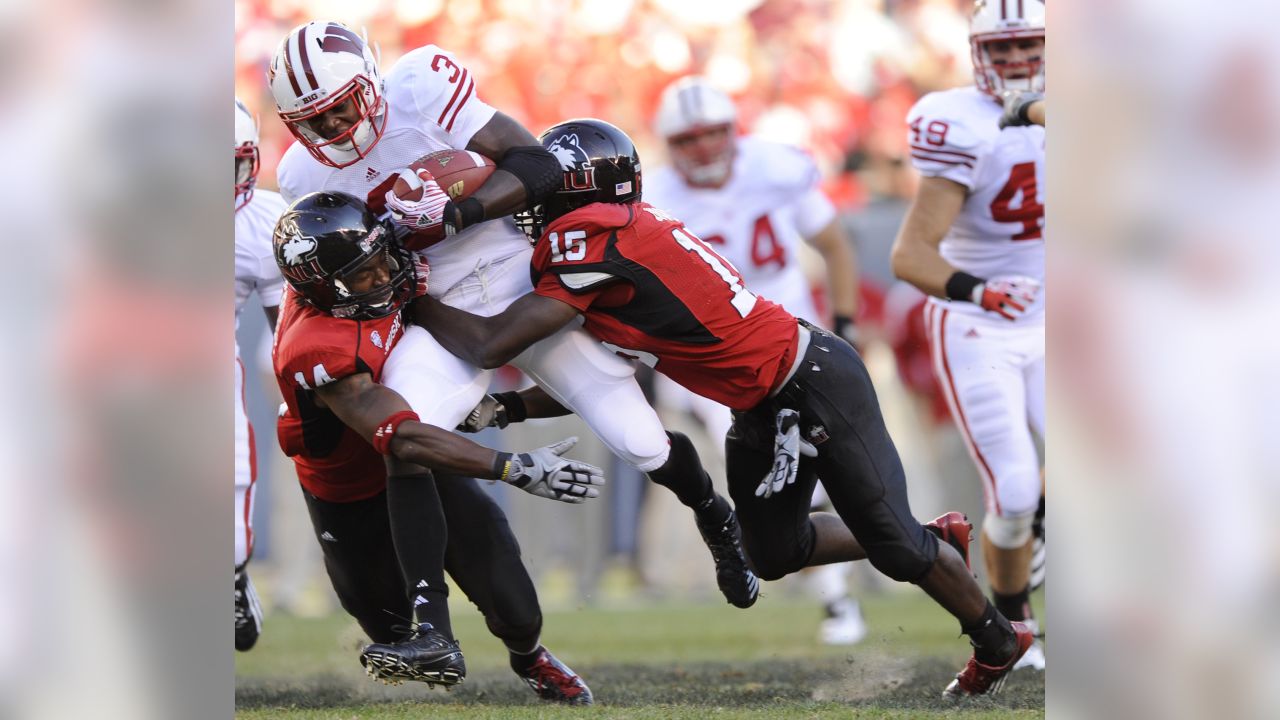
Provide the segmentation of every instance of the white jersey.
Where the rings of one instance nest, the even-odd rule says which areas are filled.
[[[383,135],[366,158],[339,170],[321,163],[296,141],[281,159],[277,172],[281,192],[289,202],[306,193],[324,190],[348,193],[366,201],[375,212],[381,213],[385,207],[385,194],[394,185],[394,172],[432,152],[447,149],[464,149],[473,136],[492,118],[496,110],[479,99],[474,77],[448,53],[431,44],[404,54],[385,77],[384,92],[388,115]],[[528,240],[509,217],[478,224],[421,251],[431,266],[430,294],[440,296],[478,267],[529,249]]]
[[[251,201],[235,213],[235,314],[237,326],[241,312],[250,294],[256,291],[264,307],[279,306],[283,291],[283,280],[274,258],[273,247],[273,235],[275,224],[286,208],[286,203],[278,193],[255,188]]]
[[[941,255],[954,266],[977,277],[1027,276],[1043,284],[1035,302],[1018,322],[1043,322],[1045,291],[1044,188],[1045,130],[1042,126],[999,128],[1002,105],[972,86],[927,94],[908,111],[908,134],[914,167],[925,177],[942,177],[965,186],[968,190],[961,212],[940,245]],[[976,305],[932,298],[957,313],[982,314],[986,312]]]
[[[737,139],[737,151],[730,178],[720,189],[690,187],[673,167],[663,167],[644,179],[643,200],[669,212],[734,265],[751,291],[778,303],[795,315],[826,326],[825,318],[818,318],[810,286],[798,258],[804,240],[817,234],[833,220],[837,211],[819,187],[820,174],[811,157],[799,148],[747,136]]]

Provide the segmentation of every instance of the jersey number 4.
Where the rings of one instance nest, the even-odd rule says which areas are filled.
[[[1016,241],[1038,239],[1042,238],[1042,225],[1045,209],[1038,199],[1038,190],[1034,161],[1014,165],[1007,181],[992,201],[990,211],[994,221],[1010,223],[1022,223],[1023,231],[1012,236],[1012,240]],[[1013,206],[1014,198],[1018,198],[1019,205]]]
[[[787,260],[785,248],[778,240],[768,214],[758,217],[753,226],[752,233],[751,259],[755,267],[762,267],[768,264],[775,263],[779,269],[785,268]],[[724,237],[719,235],[704,238],[705,243],[723,245],[727,242]]]

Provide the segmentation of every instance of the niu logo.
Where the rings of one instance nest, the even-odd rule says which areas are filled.
[[[560,161],[563,172],[563,188],[567,190],[591,190],[596,188],[594,176],[594,168],[591,164],[591,159],[580,146],[579,139],[576,133],[563,135],[546,148]]]

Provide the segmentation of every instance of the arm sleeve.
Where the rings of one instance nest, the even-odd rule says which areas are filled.
[[[924,97],[909,111],[907,119],[907,133],[913,167],[925,177],[942,177],[972,189],[975,181],[975,167],[978,161],[982,140],[966,120],[953,110],[948,111],[937,94]]]
[[[476,79],[469,69],[461,64],[452,54],[433,45],[421,48],[402,60],[405,83],[411,93],[415,110],[422,122],[436,125],[444,132],[453,148],[465,148],[475,134],[492,118],[496,110],[478,98]]]

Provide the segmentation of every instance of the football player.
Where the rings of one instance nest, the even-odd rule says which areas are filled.
[[[663,91],[655,119],[655,131],[666,143],[670,164],[645,177],[645,201],[671,213],[738,270],[746,284],[798,317],[819,318],[813,295],[800,262],[801,243],[807,243],[822,256],[834,315],[833,321],[820,323],[853,344],[856,340],[854,321],[858,290],[856,260],[833,205],[819,187],[820,174],[810,155],[795,147],[750,136],[736,136],[737,110],[732,100],[704,78],[690,75],[671,84]],[[830,565],[815,571],[828,616],[820,628],[820,640],[830,644],[854,644],[864,637],[867,631],[857,600],[849,595],[845,567]],[[707,427],[713,438],[723,437],[731,421],[730,411],[721,404],[684,390],[690,409]],[[820,485],[815,492],[815,508],[828,505]]]
[[[241,311],[251,293],[257,292],[269,323],[274,330],[284,283],[272,255],[272,235],[275,222],[286,206],[279,194],[255,188],[259,167],[258,131],[255,120],[240,100],[235,99],[235,283],[236,287],[235,310],[237,328]],[[252,508],[257,466],[253,430],[247,419],[244,402],[244,370],[237,343],[235,350],[235,411],[235,647],[241,651],[248,651],[256,642],[262,627],[262,612],[257,595],[246,569],[253,549]]]
[[[984,596],[966,564],[970,526],[959,513],[949,513],[924,527],[910,513],[902,465],[885,427],[867,370],[851,345],[750,291],[734,268],[668,213],[641,202],[640,160],[629,137],[603,120],[568,120],[544,132],[541,141],[565,160],[562,187],[523,219],[536,244],[532,270],[536,289],[496,315],[482,318],[425,296],[415,301],[414,315],[451,351],[483,367],[498,367],[538,340],[577,322],[616,352],[642,361],[685,387],[733,408],[733,425],[726,439],[728,481],[750,562],[763,579],[777,579],[808,566],[866,558],[888,577],[917,584],[958,619],[974,646],[974,656],[945,692],[949,695],[981,694],[994,690],[1034,639],[1021,623],[1010,623]],[[809,502],[819,474],[838,514],[809,513]]]
[[[282,159],[277,173],[285,199],[320,190],[346,192],[365,201],[375,214],[388,210],[397,224],[411,230],[407,244],[431,263],[433,277],[430,292],[451,305],[483,314],[494,314],[531,289],[527,268],[533,250],[509,217],[513,212],[539,203],[560,184],[560,163],[519,123],[480,100],[475,76],[451,54],[431,44],[404,54],[383,79],[367,41],[338,22],[313,22],[295,28],[280,45],[269,68],[269,83],[281,118],[297,140]],[[511,360],[560,404],[578,414],[616,455],[674,492],[691,510],[715,561],[719,587],[731,604],[748,608],[758,597],[758,580],[747,567],[732,506],[715,492],[689,440],[665,431],[634,378],[634,366],[611,353],[580,328],[567,327]],[[383,369],[382,383],[398,392],[427,423],[450,429],[461,423],[485,395],[492,374],[452,356],[421,327],[409,326]],[[469,150],[493,159],[498,169],[470,196],[455,203],[433,179],[426,179],[419,202],[403,202],[392,191],[399,172],[426,154],[448,148]],[[423,558],[401,557],[415,577],[435,572]]]
[[[559,457],[576,442],[574,438],[526,453],[496,452],[420,420],[401,396],[380,383],[385,365],[404,335],[401,308],[417,292],[425,292],[426,268],[394,240],[391,224],[378,221],[360,200],[338,193],[311,193],[294,202],[276,224],[273,255],[289,285],[273,347],[274,368],[285,403],[278,425],[281,448],[293,459],[332,584],[342,604],[374,642],[360,656],[370,674],[383,680],[414,680],[451,685],[465,678],[465,662],[450,627],[444,569],[484,614],[488,627],[509,649],[512,667],[542,698],[572,704],[590,704],[592,697],[585,683],[538,642],[542,619],[535,590],[504,514],[473,477],[499,479],[538,496],[577,504],[598,495],[599,469]],[[432,555],[441,573],[424,577],[403,574],[397,561],[406,540],[418,543],[412,551]],[[421,503],[416,515],[394,514],[397,501]],[[419,523],[407,533],[397,532],[397,523]],[[418,623],[401,627],[411,614],[416,612]],[[401,642],[409,634],[409,651]]]
[[[995,604],[1007,617],[1034,625],[1029,600],[1034,525],[1042,496],[1041,470],[1033,434],[1044,436],[1045,289],[1044,128],[1037,125],[1000,128],[1002,91],[1042,92],[1044,88],[1045,8],[1042,0],[1019,2],[978,2],[970,26],[976,85],[926,95],[909,111],[908,124],[913,163],[923,178],[893,247],[892,262],[895,274],[931,296],[926,312],[935,371],[984,485],[986,509],[983,550]],[[1023,665],[1044,669],[1044,651],[1039,642],[1022,660]]]

